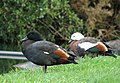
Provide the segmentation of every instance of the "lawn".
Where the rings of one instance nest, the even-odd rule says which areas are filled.
[[[100,57],[93,58],[87,57],[80,59],[77,62],[80,64],[69,64],[65,65],[53,66],[48,67],[47,73],[42,73],[44,72],[40,69],[42,68],[28,70],[24,69],[17,69],[13,70],[8,73],[1,75],[0,76],[0,83],[119,83],[120,81],[120,57],[119,57],[116,59],[112,57],[98,56]]]

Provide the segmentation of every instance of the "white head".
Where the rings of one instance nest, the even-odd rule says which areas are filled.
[[[71,40],[79,40],[85,37],[83,36],[85,35],[80,34],[82,33],[77,32],[75,34],[74,32],[71,36]]]

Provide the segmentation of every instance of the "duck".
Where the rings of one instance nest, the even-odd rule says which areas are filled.
[[[47,66],[57,65],[64,64],[68,64],[70,63],[77,64],[76,60],[75,62],[75,56],[66,51],[65,49],[59,46],[54,43],[44,40],[39,32],[34,30],[35,31],[29,31],[26,35],[26,37],[22,39],[21,44],[21,48],[22,52],[26,58],[30,61],[35,64],[40,65],[42,66],[42,70],[46,73],[47,69]]]
[[[76,32],[72,34],[70,39],[69,42],[69,46],[71,51],[75,53],[74,54],[80,57],[84,57],[86,53],[87,54],[89,53],[96,54],[97,54],[97,57],[99,53],[100,54],[107,56],[111,56],[115,58],[117,58],[117,56],[112,53],[110,46],[109,46],[104,42],[99,40],[99,39],[92,37],[86,37],[82,34],[80,32]]]

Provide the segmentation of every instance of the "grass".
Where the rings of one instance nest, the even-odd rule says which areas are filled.
[[[120,81],[120,57],[119,57],[116,59],[115,59],[111,57],[99,56],[100,57],[93,58],[85,57],[85,59],[81,59],[76,62],[80,63],[75,65],[74,64],[60,65],[56,66],[52,66],[48,67],[47,73],[42,73],[44,72],[40,69],[42,68],[28,70],[24,69],[19,69],[13,70],[8,73],[1,75],[0,76],[0,83],[119,83]]]
[[[7,73],[11,70],[12,70],[16,69],[12,66],[19,63],[25,62],[25,60],[19,60],[7,59],[0,59],[0,74]]]

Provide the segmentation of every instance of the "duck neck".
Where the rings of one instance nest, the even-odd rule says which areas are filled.
[[[75,42],[76,44],[78,40],[75,40],[71,42],[69,46],[72,47],[74,44],[75,46]]]
[[[26,41],[24,41],[21,46],[23,53],[25,49],[30,45],[36,41],[28,40]]]
[[[77,46],[78,40],[75,40],[71,42],[69,46],[70,46],[71,51],[72,51],[76,54],[78,54],[77,50]]]

